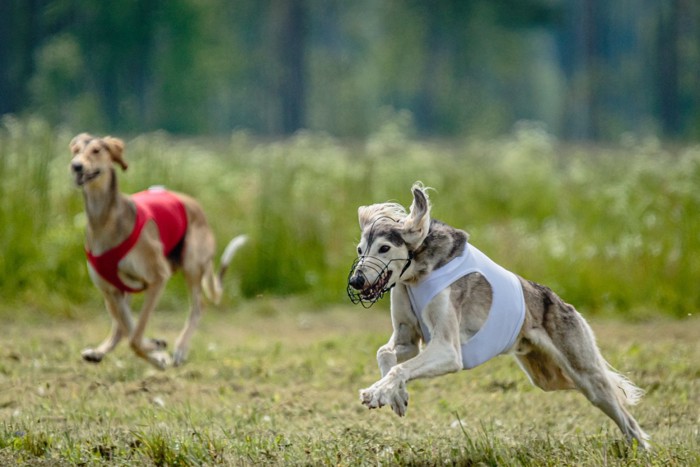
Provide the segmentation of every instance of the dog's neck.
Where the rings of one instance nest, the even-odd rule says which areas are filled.
[[[413,260],[411,265],[407,270],[402,281],[409,285],[414,285],[420,282],[434,270],[443,266],[456,257],[461,255],[468,240],[469,236],[465,231],[457,229],[432,218],[429,233],[425,239],[412,253]]]
[[[106,176],[83,187],[84,204],[88,222],[86,232],[86,246],[94,254],[99,254],[120,244],[130,233],[135,221],[135,208],[129,201],[129,197],[119,192],[116,171],[112,168]]]

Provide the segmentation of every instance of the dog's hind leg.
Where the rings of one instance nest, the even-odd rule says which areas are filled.
[[[650,446],[647,442],[648,436],[640,427],[638,423],[626,409],[624,395],[620,398],[621,385],[638,390],[620,375],[607,368],[607,364],[603,361],[597,360],[581,366],[579,361],[578,369],[570,374],[571,379],[590,402],[601,410],[615,422],[630,443],[635,439],[641,448],[646,449]]]
[[[575,376],[573,378],[579,389],[589,400],[593,404],[614,420],[629,442],[636,440],[641,447],[647,449],[649,446],[647,442],[648,436],[641,428],[619,399],[617,394],[617,389],[611,379],[609,374],[610,370],[603,368],[593,368],[582,371]]]
[[[602,356],[597,346],[593,332],[587,322],[577,311],[548,288],[525,280],[523,286],[531,321],[524,330],[520,346],[524,344],[523,355],[516,355],[524,370],[528,372],[536,385],[543,385],[545,389],[558,389],[556,382],[566,382],[567,379],[597,407],[614,421],[629,441],[636,440],[641,447],[647,448],[647,436],[624,406],[636,404],[643,392],[622,376],[612,370]],[[546,376],[555,376],[558,370],[563,372],[565,379],[557,378],[547,382]],[[538,353],[547,358],[536,362]],[[560,369],[555,371],[550,367],[555,363]],[[537,353],[528,353],[529,348]],[[548,388],[548,384],[555,383]]]
[[[219,277],[215,276],[212,258],[215,244],[211,232],[204,226],[193,226],[188,235],[190,241],[185,245],[182,266],[182,271],[186,281],[189,293],[190,307],[189,315],[179,335],[176,340],[173,358],[174,365],[178,366],[184,363],[189,353],[190,342],[202,316],[203,304],[202,298],[203,292],[217,304],[222,294],[222,287]]]
[[[588,399],[593,405],[597,407],[612,419],[618,426],[629,442],[636,440],[641,448],[649,448],[647,441],[649,437],[641,428],[638,423],[624,406],[635,404],[643,392],[623,376],[612,370],[600,354],[590,332],[586,332],[590,339],[583,340],[589,347],[588,352],[578,353],[565,353],[570,368],[569,375],[576,386]]]
[[[519,365],[529,378],[532,384],[540,388],[545,391],[549,391],[565,389],[573,389],[577,388],[567,375],[549,354],[536,348],[532,348],[526,353],[522,354],[518,353],[515,356]]]
[[[190,341],[200,321],[202,313],[202,298],[201,277],[193,277],[186,274],[186,278],[190,294],[190,313],[181,332],[176,341],[173,357],[175,367],[183,364],[187,357],[189,350]]]
[[[545,316],[550,315],[545,321],[546,332],[534,332],[527,336],[530,341],[543,352],[549,354],[553,362],[557,362],[566,375],[591,403],[611,418],[618,426],[629,442],[636,439],[641,447],[648,448],[647,436],[624,406],[633,405],[641,397],[642,391],[621,375],[611,370],[598,349],[592,331],[586,322],[575,310],[572,306],[564,303],[560,299],[554,301],[545,312]]]

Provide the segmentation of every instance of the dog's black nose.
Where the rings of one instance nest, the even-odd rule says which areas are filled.
[[[73,172],[79,173],[83,171],[84,167],[82,163],[80,162],[72,162],[71,164],[71,168]]]
[[[365,279],[364,275],[360,272],[356,272],[351,278],[349,282],[350,286],[357,290],[361,290],[363,287],[365,283]]]

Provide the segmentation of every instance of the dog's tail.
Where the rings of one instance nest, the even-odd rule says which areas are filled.
[[[615,370],[609,363],[605,362],[607,365],[607,371],[608,377],[612,383],[616,391],[617,397],[622,404],[630,406],[635,405],[639,402],[645,393],[643,389],[639,388],[626,377]]]
[[[202,284],[205,295],[211,301],[216,304],[220,302],[223,291],[222,281],[224,276],[234,257],[237,251],[245,244],[248,239],[247,235],[240,235],[233,238],[226,247],[221,257],[219,269],[216,275],[212,272],[205,274],[202,280]]]

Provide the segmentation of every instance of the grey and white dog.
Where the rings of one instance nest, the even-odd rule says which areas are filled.
[[[358,255],[348,277],[348,294],[354,302],[369,306],[391,289],[391,316],[393,332],[388,342],[377,350],[377,359],[382,378],[370,387],[360,391],[360,401],[370,409],[389,405],[399,417],[405,414],[408,403],[406,383],[413,379],[434,377],[478,365],[500,353],[512,353],[533,384],[544,390],[577,389],[617,424],[629,442],[647,448],[648,437],[625,407],[637,403],[644,392],[611,367],[601,355],[590,327],[578,312],[548,288],[510,273],[491,261],[469,243],[467,233],[431,218],[429,197],[421,183],[412,186],[413,201],[409,213],[398,203],[383,203],[359,207],[358,212],[362,236],[357,249]],[[486,266],[472,265],[468,271],[446,279],[436,279],[459,264],[473,261],[476,256]],[[426,292],[426,283],[439,281],[432,292]]]

